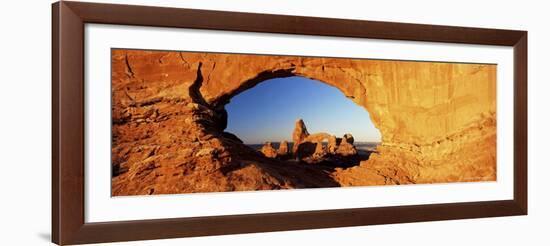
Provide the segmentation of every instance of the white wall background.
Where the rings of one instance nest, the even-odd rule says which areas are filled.
[[[548,143],[550,120],[548,107],[550,103],[548,71],[550,51],[550,31],[546,24],[550,19],[545,1],[525,1],[506,3],[502,1],[408,1],[404,0],[360,1],[343,0],[333,1],[284,0],[270,1],[257,0],[207,1],[199,0],[117,1],[94,0],[98,2],[112,2],[208,9],[345,18],[513,29],[529,30],[529,216],[358,227],[194,238],[120,243],[112,245],[216,245],[224,244],[237,245],[355,245],[359,244],[382,245],[513,245],[548,245],[550,240],[547,236],[550,213],[549,183],[550,169],[549,159],[546,155]],[[0,219],[0,245],[48,245],[50,240],[50,175],[51,143],[50,102],[51,98],[50,1],[38,0],[10,1],[3,3],[0,19],[1,30],[0,51],[0,182],[1,186]]]

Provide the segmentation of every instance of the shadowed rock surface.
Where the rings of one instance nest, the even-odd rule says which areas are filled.
[[[480,181],[496,180],[496,65],[396,61],[306,57],[121,50],[115,49],[112,54],[112,195],[156,194],[343,186]],[[347,168],[331,168],[287,162],[269,158],[243,144],[238,137],[224,131],[227,125],[227,114],[224,107],[232,97],[267,79],[290,76],[302,76],[318,80],[337,88],[352,101],[368,110],[374,124],[381,132],[382,142],[367,160],[360,161],[360,165]],[[310,135],[302,122],[298,131],[293,134],[294,148]],[[337,151],[350,140],[343,138],[337,149],[328,147],[327,152]]]
[[[324,132],[308,134],[306,129],[307,129],[303,120],[299,118],[296,122],[295,128],[293,132],[293,137],[298,143],[294,145],[295,147],[294,155],[298,161],[304,161],[308,163],[333,162],[333,159],[338,159],[338,162],[346,162],[351,163],[355,162],[354,158],[346,158],[349,157],[355,157],[358,153],[358,152],[353,144],[354,140],[353,136],[350,134],[346,134],[339,140],[333,135]]]

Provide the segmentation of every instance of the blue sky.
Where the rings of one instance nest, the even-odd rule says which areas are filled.
[[[299,118],[303,119],[310,133],[321,132],[326,132],[340,137],[346,133],[351,133],[357,141],[374,142],[380,142],[380,132],[374,127],[366,110],[345,97],[343,93],[336,88],[315,80],[299,77],[289,77],[267,80],[252,88],[232,98],[230,103],[226,107],[229,116],[227,131],[235,134],[247,144],[259,144],[267,141],[276,142],[284,140],[292,141],[292,134],[295,122]]]

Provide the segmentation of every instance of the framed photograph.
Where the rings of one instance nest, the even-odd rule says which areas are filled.
[[[59,245],[352,226],[519,215],[527,215],[527,31],[522,31],[260,14],[61,1],[52,6],[52,140],[52,239]]]

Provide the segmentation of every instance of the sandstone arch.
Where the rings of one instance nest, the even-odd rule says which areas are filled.
[[[381,131],[382,141],[377,153],[359,167],[352,170],[342,170],[332,176],[342,185],[353,185],[421,183],[456,181],[494,180],[496,164],[496,65],[416,62],[352,59],[200,53],[114,50],[112,58],[113,108],[113,142],[113,161],[120,165],[136,162],[137,151],[131,148],[131,143],[144,142],[162,146],[172,146],[176,143],[199,142],[200,146],[177,146],[179,150],[193,153],[206,145],[215,148],[216,158],[209,167],[200,168],[206,172],[230,166],[245,150],[236,144],[238,140],[223,132],[226,126],[227,114],[223,108],[232,97],[270,78],[294,76],[301,76],[321,81],[337,88],[349,98],[368,111],[374,124]],[[126,184],[143,172],[130,167],[128,172],[133,175],[121,174],[120,178],[115,177],[114,184],[120,184],[118,191],[140,193],[145,187],[131,188]],[[218,188],[204,188],[215,190],[239,189],[220,171]],[[291,187],[292,182],[274,178],[267,186]],[[168,151],[160,147],[150,158],[167,159]],[[168,193],[180,191],[178,187],[167,189],[157,187],[157,191]],[[168,181],[155,179],[147,184],[155,186]],[[162,172],[170,172],[170,165],[164,164]],[[135,124],[149,124],[138,129]],[[259,187],[243,187],[241,189],[255,189]],[[179,153],[175,158],[186,159]],[[162,163],[171,163],[172,158]]]
[[[314,133],[309,135],[302,139],[298,142],[295,141],[296,150],[295,151],[296,158],[300,159],[311,156],[316,155],[320,157],[329,154],[336,154],[337,142],[336,137],[327,133],[321,132],[319,133]],[[327,147],[323,146],[323,141],[327,140]]]

